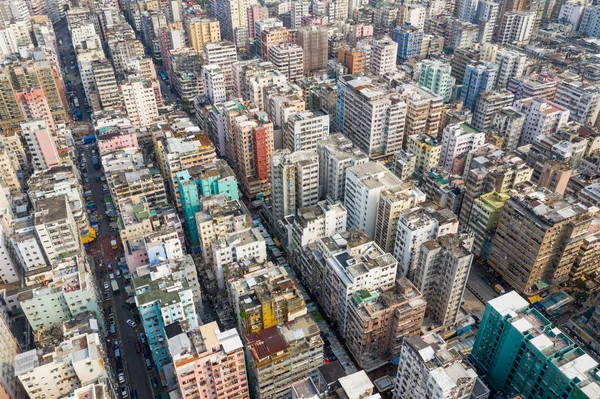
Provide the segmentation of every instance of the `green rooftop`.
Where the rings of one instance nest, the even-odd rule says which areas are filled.
[[[481,131],[471,125],[467,123],[462,123],[460,126],[463,132],[463,134],[467,134],[478,133]]]

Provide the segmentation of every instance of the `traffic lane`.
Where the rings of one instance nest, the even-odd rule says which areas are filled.
[[[481,302],[486,303],[491,300],[498,296],[498,295],[488,283],[492,281],[488,275],[489,274],[485,271],[481,269],[483,268],[474,262],[470,270],[467,283],[467,287]]]
[[[139,333],[144,330],[139,323],[134,329],[126,323],[128,319],[133,319],[133,313],[129,310],[129,306],[126,302],[126,296],[123,279],[118,279],[120,290],[120,294],[114,297],[116,320],[120,334],[123,349],[122,354],[123,363],[127,373],[127,379],[126,384],[131,390],[136,389],[139,398],[153,398],[152,394],[150,382],[145,363],[143,353],[137,353],[135,350],[135,343],[139,341]]]
[[[462,306],[469,314],[477,316],[481,321],[485,310],[485,304],[468,289],[465,289],[463,296],[463,302]]]

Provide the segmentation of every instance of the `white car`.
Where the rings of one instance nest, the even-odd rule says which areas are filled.
[[[131,319],[129,319],[125,322],[127,322],[127,324],[133,328],[134,328],[138,325]]]
[[[104,289],[107,290],[109,289],[109,282],[105,281],[104,284]]]
[[[118,374],[118,379],[119,383],[125,383],[125,376],[123,372],[122,372]]]

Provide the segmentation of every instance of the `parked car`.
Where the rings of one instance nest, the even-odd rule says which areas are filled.
[[[133,316],[133,318],[136,323],[140,323],[141,321],[141,320],[140,316],[136,313],[134,313]]]
[[[145,358],[146,369],[147,368],[149,370],[153,369],[153,365],[151,359],[149,358]]]
[[[118,349],[119,347],[119,340],[114,340],[113,345],[114,349]]]
[[[138,325],[131,319],[129,319],[125,322],[127,322],[127,324],[133,328],[134,328]]]
[[[104,289],[107,290],[108,290],[110,286],[107,280],[106,282],[105,280],[104,285]]]
[[[125,376],[123,372],[122,372],[118,374],[118,379],[119,383],[125,383]]]
[[[121,391],[121,396],[122,398],[126,398],[129,397],[128,390],[126,386],[121,386],[120,393]]]
[[[107,270],[110,272],[114,271],[113,270],[112,265],[109,263],[107,266]]]
[[[150,355],[150,350],[148,346],[149,345],[144,345],[143,348],[143,353],[145,357],[149,357]]]
[[[151,380],[152,387],[153,389],[157,389],[158,387],[158,381],[156,377],[152,377]]]
[[[142,350],[141,346],[139,342],[136,342],[135,345],[135,349],[137,353],[140,353]]]
[[[142,344],[145,344],[146,342],[146,337],[145,333],[140,333],[140,340]]]
[[[113,312],[113,308],[109,306],[107,309],[107,312],[110,316]]]
[[[108,301],[110,297],[110,294],[107,290],[104,294],[105,301],[106,300]]]
[[[131,393],[131,398],[134,399],[138,399],[137,391],[136,390],[132,390]]]

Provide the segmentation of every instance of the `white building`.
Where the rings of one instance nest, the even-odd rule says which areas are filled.
[[[377,77],[396,70],[397,53],[398,49],[398,44],[388,37],[384,37],[384,38],[373,40],[371,47],[371,54],[369,66],[369,71]]]
[[[220,66],[225,78],[225,88],[228,90],[233,88],[233,80],[232,69],[233,65],[237,60],[237,51],[236,46],[233,42],[225,41],[220,41],[222,42],[208,43],[204,49],[204,60],[205,64],[216,64]],[[233,1],[246,1],[244,0],[230,0]]]
[[[265,240],[257,228],[248,228],[248,229],[227,234],[226,236],[213,242],[212,245],[213,259],[214,261],[213,266],[219,289],[225,289],[225,269],[232,264],[244,259],[251,260],[261,263],[267,260]]]
[[[565,79],[558,85],[554,100],[556,104],[570,111],[569,118],[583,125],[589,125],[594,126],[597,122],[600,111],[600,87],[587,84],[579,80]]]
[[[478,377],[476,372],[465,364],[457,352],[448,350],[443,339],[436,334],[432,334],[421,337],[415,336],[406,338],[402,346],[393,399],[466,399],[473,398],[472,393]]]
[[[344,201],[346,174],[347,169],[351,167],[369,162],[368,156],[364,153],[345,136],[341,134],[333,134],[326,139],[317,143],[317,150],[319,158],[319,177],[320,181],[319,186],[319,199],[327,199],[332,202],[339,201]]]
[[[442,134],[441,151],[440,155],[439,166],[448,171],[453,171],[455,168],[455,161],[458,156],[469,152],[482,146],[485,142],[485,134],[467,123],[457,123],[445,127]]]
[[[15,374],[31,399],[57,399],[67,397],[78,388],[90,384],[101,382],[107,382],[107,375],[105,367],[105,354],[103,350],[103,344],[98,333],[91,333],[74,336],[62,342],[55,348],[54,352],[43,357],[38,355],[38,349],[31,350],[17,355],[15,359]]]
[[[567,108],[562,107],[555,103],[536,97],[515,101],[514,106],[517,110],[526,114],[526,118],[524,124],[519,146],[533,143],[538,136],[542,134],[547,135],[551,135],[556,132],[559,128],[568,122],[570,112]]]
[[[138,128],[143,127],[147,127],[153,124],[158,117],[158,106],[156,97],[157,83],[136,77],[130,78],[128,82],[121,85],[122,96],[129,119],[134,127]]]
[[[401,213],[399,217],[394,250],[394,256],[399,261],[398,272],[398,277],[406,277],[412,280],[416,263],[418,258],[421,245],[425,242],[441,235],[450,234],[454,234],[458,232],[458,218],[450,211],[446,209],[435,211],[426,207],[419,207],[409,211]]]
[[[345,198],[344,203],[348,212],[348,228],[363,229],[372,240],[374,236],[377,214],[381,193],[384,189],[393,190],[402,186],[402,182],[391,172],[381,164],[374,162],[370,162],[359,165],[347,169],[345,189]]]
[[[594,6],[586,6],[583,13],[579,28],[579,32],[585,36],[599,38],[600,36],[600,6],[596,5]]]
[[[329,132],[330,120],[329,115],[322,111],[303,111],[289,117],[283,128],[283,143],[285,148],[291,151],[301,151],[316,150],[318,142],[327,139]]]
[[[291,81],[301,78],[304,74],[303,67],[304,69],[303,50],[298,44],[292,43],[283,43],[285,44],[280,44],[270,47],[269,52],[269,60],[273,63],[274,67]]]
[[[499,28],[498,41],[501,44],[510,44],[519,45],[528,44],[534,28],[536,17],[536,11],[511,11],[505,13]]]
[[[504,48],[500,48],[497,52],[495,61],[498,66],[498,72],[496,80],[496,90],[500,91],[506,89],[511,78],[518,78],[522,76],[525,70],[527,63],[527,57],[525,54],[518,51]]]
[[[56,262],[66,256],[74,255],[81,250],[79,232],[65,195],[57,196],[39,200],[35,203],[34,214],[34,222],[36,234],[44,250],[46,257],[50,263]]]
[[[273,216],[276,221],[280,220],[289,215],[295,215],[298,208],[316,205],[319,199],[319,168],[318,157],[316,151],[300,151],[292,152],[287,149],[275,151],[271,158],[270,173]]]
[[[202,66],[202,81],[205,95],[206,95],[212,105],[223,103],[226,101],[226,88],[225,86],[224,75],[219,66],[214,64]]]
[[[374,85],[369,78],[347,75],[339,78],[338,82],[336,110],[336,124],[343,132],[351,140],[372,159],[389,156],[401,149],[404,138],[407,108],[406,104],[397,93],[391,92],[387,87]]]
[[[0,356],[3,360],[4,366],[0,370],[0,396],[7,398],[16,398],[17,382],[14,372],[15,358],[20,353],[19,344],[13,335],[8,324],[3,316],[0,316]]]
[[[577,31],[583,15],[586,5],[582,2],[566,2],[561,6],[558,18],[560,21],[564,21],[571,24],[573,32]]]

